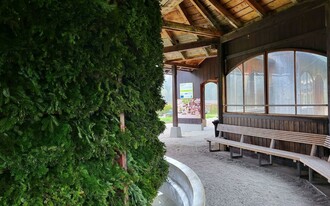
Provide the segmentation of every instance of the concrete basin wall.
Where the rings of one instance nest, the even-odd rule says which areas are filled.
[[[162,186],[159,191],[164,194],[168,198],[169,198],[179,206],[205,206],[205,193],[204,188],[199,178],[195,172],[187,166],[180,162],[174,159],[169,157],[165,157],[165,159],[169,164],[169,173],[167,181]]]

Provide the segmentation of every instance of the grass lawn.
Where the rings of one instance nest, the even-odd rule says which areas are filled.
[[[166,123],[172,123],[172,117],[170,116],[166,117],[159,117],[160,120]],[[206,114],[206,119],[215,118],[217,117],[217,114],[215,113],[211,114]]]
[[[172,123],[172,117],[170,116],[168,117],[159,117],[160,120],[166,123]]]
[[[206,119],[215,118],[219,115],[216,113],[209,113],[207,114],[206,115]]]

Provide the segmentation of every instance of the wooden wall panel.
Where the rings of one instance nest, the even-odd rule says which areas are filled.
[[[218,64],[218,60],[215,56],[215,58],[211,58],[207,59],[201,64],[201,68],[195,71],[191,72],[182,71],[178,71],[177,80],[178,78],[178,99],[180,98],[179,93],[179,87],[180,83],[188,83],[192,82],[193,84],[193,88],[194,98],[201,98],[201,84],[211,80],[217,80],[218,76],[217,77],[219,65]],[[179,118],[179,123],[194,124],[201,124],[201,119],[183,119]]]
[[[245,60],[258,54],[260,54],[266,51],[272,51],[280,49],[298,48],[303,49],[312,50],[326,54],[327,47],[325,43],[327,38],[326,31],[326,6],[319,6],[304,12],[287,14],[287,18],[277,22],[275,16],[274,18],[276,23],[264,28],[247,34],[225,43],[226,59],[227,63],[226,68],[226,74],[235,66]]]

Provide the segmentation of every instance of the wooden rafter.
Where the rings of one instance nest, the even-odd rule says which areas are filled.
[[[185,21],[189,23],[190,26],[191,24],[192,26],[193,22],[190,17],[185,8],[183,8],[182,4],[180,4],[177,6],[177,10],[180,12],[181,16],[185,19]],[[208,56],[210,55],[209,51],[205,48],[203,48],[203,50],[207,57]],[[196,40],[200,40],[201,39],[197,36],[199,35],[193,34],[196,38]]]
[[[161,11],[163,15],[168,13],[173,10],[176,6],[180,4],[183,0],[163,0],[161,1],[162,9]]]
[[[189,25],[193,25],[193,21],[189,18],[189,15],[185,8],[183,8],[182,4],[179,4],[177,7],[177,9],[181,15],[185,20],[186,21],[187,21]]]
[[[235,18],[230,12],[219,3],[219,1],[215,0],[206,0],[213,6],[217,12],[221,14],[228,22],[230,24],[235,28],[238,28],[242,26],[242,23]]]
[[[221,30],[221,27],[218,21],[214,18],[212,14],[208,11],[200,0],[190,0],[191,2],[199,12],[211,25],[219,30]]]
[[[251,8],[259,14],[259,16],[263,17],[266,16],[267,13],[265,9],[257,2],[255,1],[257,0],[244,0]]]
[[[190,33],[202,36],[209,37],[219,37],[223,34],[217,30],[211,29],[207,29],[202,27],[198,27],[185,24],[177,23],[175,22],[163,21],[163,25],[162,28],[167,30],[174,31],[178,31]]]
[[[196,70],[200,68],[200,66],[198,65],[192,65],[184,63],[180,63],[171,61],[167,61],[163,63],[166,65],[170,65],[174,66],[187,68],[192,70]]]
[[[211,54],[208,56],[198,56],[188,57],[188,58],[184,60],[180,59],[174,59],[168,60],[166,61],[173,62],[179,62],[193,60],[204,60],[204,59],[217,57],[217,54]]]
[[[183,51],[191,50],[192,49],[201,48],[212,45],[220,43],[218,38],[214,38],[212,39],[208,39],[200,41],[187,43],[170,46],[164,48],[163,51],[165,53]]]
[[[163,30],[166,37],[170,39],[172,45],[175,45],[179,43],[179,42],[171,31]]]
[[[166,37],[167,36],[169,38],[172,44],[173,45],[177,45],[179,43],[172,33],[171,31],[163,30]],[[186,59],[186,56],[184,52],[179,52],[181,57],[183,58],[181,59]]]

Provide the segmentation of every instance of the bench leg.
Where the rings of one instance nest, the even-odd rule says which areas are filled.
[[[213,152],[222,151],[220,149],[220,144],[218,144],[219,149],[218,147],[218,149],[212,149],[211,141],[208,141],[209,145],[209,152]]]
[[[301,162],[299,161],[297,161],[297,169],[298,177],[301,177]]]
[[[239,155],[234,155],[232,148],[233,147],[229,147],[230,153],[230,158],[233,158],[231,159],[235,158],[239,158],[243,157],[243,151],[241,148],[240,151]]]
[[[274,164],[273,163],[273,159],[272,155],[269,155],[269,162],[265,163],[262,163],[261,154],[259,153],[257,153],[259,162],[259,166],[266,166]]]
[[[310,167],[309,169],[309,182],[312,183],[313,181],[313,171]]]

